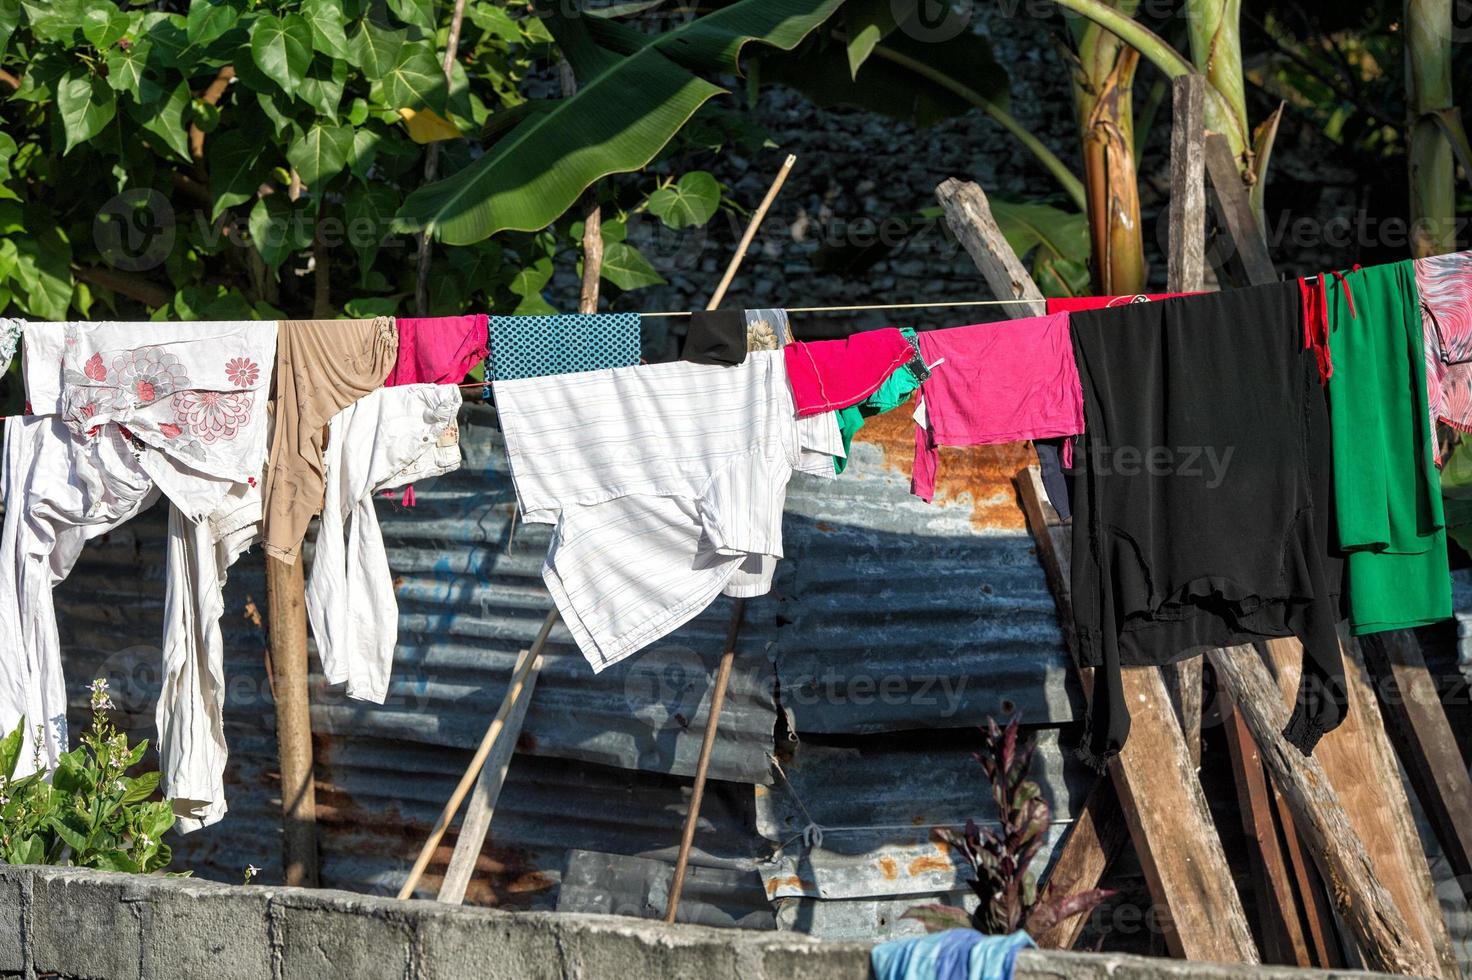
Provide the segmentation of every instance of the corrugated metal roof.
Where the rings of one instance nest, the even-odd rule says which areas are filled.
[[[956,876],[925,869],[901,883],[884,875],[884,857],[905,868],[929,855],[928,826],[985,817],[989,805],[972,758],[976,723],[1020,710],[1028,724],[1058,725],[1078,716],[1053,606],[1010,486],[1010,474],[1027,460],[1020,446],[944,455],[937,504],[923,505],[908,495],[909,423],[896,412],[865,427],[849,470],[836,484],[799,476],[790,487],[784,560],[772,596],[750,601],[692,862],[699,881],[690,913],[836,935],[886,935],[926,887],[958,897]],[[548,529],[513,522],[513,496],[491,410],[471,405],[462,415],[463,470],[418,486],[415,509],[384,500],[378,507],[399,596],[401,635],[388,705],[349,702],[314,675],[312,689],[323,883],[382,894],[395,891],[502,696],[516,652],[530,643],[550,603],[539,579]],[[702,617],[630,662],[595,676],[561,631],[556,631],[468,901],[521,907],[556,908],[570,861],[577,857],[567,902],[658,905],[659,864],[672,869],[729,604],[719,599]],[[238,881],[247,862],[279,879],[279,791],[264,629],[264,574],[258,555],[233,568],[226,591],[228,785],[231,813],[221,825],[175,840],[178,865],[210,878]],[[138,735],[151,737],[163,579],[164,514],[159,508],[92,546],[57,597],[70,688],[81,711],[85,680],[110,671]],[[826,833],[823,847],[805,855],[790,841],[794,815],[768,761],[778,729],[799,739],[783,768]],[[1071,816],[1077,779],[1047,734],[1035,769],[1062,822]],[[776,868],[816,868],[817,889],[768,889]],[[424,885],[432,892],[454,842],[446,839]],[[882,828],[909,823],[909,837]]]
[[[836,485],[792,484],[783,536],[789,560],[781,564],[777,589],[782,607],[776,657],[782,704],[796,729],[809,732],[848,733],[975,725],[1021,712],[1025,722],[1061,724],[1082,717],[1082,702],[1062,640],[1054,604],[1012,486],[1011,477],[1028,463],[1031,451],[1017,445],[942,452],[938,492],[932,505],[909,494],[909,468],[914,449],[913,425],[903,409],[873,420],[859,433],[848,469]]]

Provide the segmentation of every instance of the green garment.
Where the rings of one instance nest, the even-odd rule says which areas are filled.
[[[1339,281],[1331,276],[1326,284],[1332,374],[1328,387],[1333,443],[1333,473],[1338,544],[1347,554],[1348,615],[1355,635],[1428,624],[1452,616],[1450,578],[1439,478],[1434,463],[1435,434],[1429,420],[1419,297],[1411,260],[1349,272],[1344,277],[1352,298],[1347,299]]]
[[[921,384],[923,379],[915,372],[913,360],[896,369],[868,399],[856,405],[837,410],[836,416],[845,453],[844,457],[834,456],[835,471],[841,474],[846,467],[848,454],[855,436],[864,425],[867,418],[890,411],[904,404]],[[915,331],[910,328],[901,328],[901,332],[914,346],[915,342]]]

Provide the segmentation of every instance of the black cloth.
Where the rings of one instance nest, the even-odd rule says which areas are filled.
[[[1072,336],[1084,395],[1086,428],[1075,450],[1073,478],[1072,598],[1077,652],[1083,665],[1098,668],[1082,757],[1100,767],[1124,745],[1130,725],[1119,674],[1122,666],[1161,665],[1211,649],[1289,634],[1302,640],[1306,652],[1298,702],[1285,735],[1305,754],[1344,718],[1347,700],[1336,629],[1344,563],[1330,539],[1332,496],[1329,417],[1312,350],[1305,350],[1298,285],[1292,281],[1071,315]]]
[[[1034,440],[1034,447],[1039,458],[1041,478],[1047,497],[1062,521],[1067,522],[1071,516],[1071,498],[1069,485],[1061,460],[1064,438]]]
[[[739,365],[745,361],[748,348],[745,310],[724,309],[720,310],[693,312],[690,317],[681,359],[690,362],[709,365]]]

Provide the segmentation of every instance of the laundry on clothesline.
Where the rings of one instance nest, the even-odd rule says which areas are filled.
[[[799,425],[781,352],[756,352],[739,365],[726,367],[677,362],[494,383],[494,391],[521,514],[526,521],[555,526],[542,576],[572,636],[596,672],[614,664],[694,618],[720,594],[753,598],[769,591],[776,560],[782,557],[782,518],[788,480],[796,469],[833,477],[831,456],[842,449],[831,413],[823,415],[821,427]]]
[[[680,360],[701,364],[730,366],[742,363],[749,352],[778,350],[793,340],[786,312],[779,309],[761,309],[745,310],[722,309],[691,312]]]
[[[914,493],[933,498],[940,448],[1032,441],[1055,509],[1073,524],[1071,632],[1082,664],[1097,668],[1083,754],[1101,766],[1124,746],[1129,724],[1119,671],[1267,636],[1297,636],[1306,648],[1302,689],[1285,735],[1304,753],[1345,717],[1346,697],[1336,627],[1343,618],[1360,634],[1450,617],[1447,547],[1435,459],[1438,420],[1465,429],[1472,420],[1472,252],[1217,293],[1078,298],[1050,303],[1046,316],[928,330],[884,326],[835,341],[795,342],[786,309],[717,310],[691,316],[680,362],[640,364],[640,313],[148,324],[0,322],[0,361],[21,342],[30,415],[6,420],[0,585],[0,725],[29,721],[22,759],[51,765],[66,747],[66,695],[52,593],[91,539],[115,529],[162,497],[169,501],[161,693],[156,716],[163,785],[186,831],[225,815],[223,588],[230,565],[258,540],[271,557],[293,562],[319,514],[306,602],[325,677],[353,698],[381,703],[390,693],[398,611],[375,496],[458,468],[459,383],[484,358],[522,517],[554,528],[542,576],[573,639],[596,672],[622,660],[696,616],[718,597],[766,594],[783,551],[783,506],[794,473],[835,480],[867,419],[911,405],[915,426]]]
[[[488,316],[484,314],[461,316],[394,319],[398,337],[398,348],[395,363],[384,383],[385,387],[422,383],[433,384],[456,384],[463,380],[475,366],[485,359],[489,345]]]
[[[1122,749],[1130,728],[1120,680],[1120,667],[1166,664],[1209,647],[1225,647],[1268,636],[1297,636],[1306,650],[1301,693],[1287,735],[1305,753],[1344,717],[1343,675],[1336,632],[1342,563],[1330,538],[1329,417],[1312,352],[1304,349],[1298,286],[1289,282],[1075,314],[1070,319],[1087,421],[1074,455],[1071,579],[1076,646],[1082,665],[1097,668],[1083,754],[1100,767]]]
[[[311,570],[306,581],[306,607],[326,681],[345,685],[348,697],[382,704],[388,695],[393,653],[398,639],[398,610],[391,574],[373,499],[376,493],[454,471],[461,463],[456,417],[463,401],[455,385],[413,384],[376,390],[338,412],[331,421],[324,461],[326,500],[320,518]]]
[[[489,351],[486,362],[486,380],[515,380],[638,365],[640,358],[640,315],[636,313],[570,314],[539,316],[490,316],[489,321]]]
[[[918,340],[924,362],[937,366],[920,389],[916,410],[916,436],[912,491],[927,502],[934,496],[939,458],[938,448],[997,444],[1078,434],[1084,429],[1084,413],[1066,313],[1049,316],[959,327],[921,333]]]

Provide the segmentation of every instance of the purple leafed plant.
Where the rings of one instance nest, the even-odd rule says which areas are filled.
[[[985,730],[985,748],[975,755],[989,779],[1000,817],[998,829],[983,829],[973,820],[968,820],[963,834],[939,827],[935,835],[967,858],[974,876],[970,886],[981,901],[974,914],[958,907],[932,904],[912,907],[904,915],[922,922],[930,933],[958,927],[974,928],[984,933],[1000,935],[1023,929],[1036,936],[1075,914],[1086,914],[1115,892],[1100,888],[1064,895],[1070,883],[1050,882],[1039,892],[1031,864],[1041,848],[1051,820],[1051,809],[1037,782],[1027,778],[1036,743],[1031,737],[1019,745],[1019,715],[1015,717],[1002,729],[990,717]]]

